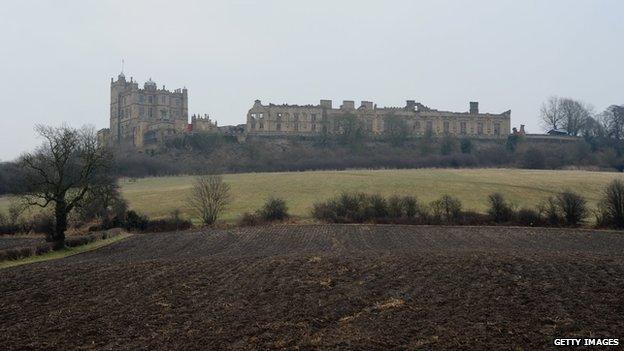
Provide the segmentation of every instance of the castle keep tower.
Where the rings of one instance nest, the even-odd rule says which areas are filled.
[[[106,132],[110,145],[135,147],[140,148],[158,144],[167,135],[181,133],[187,129],[188,121],[188,94],[187,89],[177,89],[172,92],[165,89],[164,85],[161,90],[150,78],[142,88],[131,78],[127,81],[122,71],[118,76],[116,81],[111,78],[110,119],[110,129]]]

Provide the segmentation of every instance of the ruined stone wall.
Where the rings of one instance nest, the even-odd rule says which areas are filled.
[[[333,133],[340,133],[341,129],[338,121],[341,117],[352,115],[363,125],[365,130],[372,135],[382,135],[388,127],[388,121],[391,116],[395,116],[403,120],[409,135],[415,136],[424,135],[429,132],[434,136],[449,135],[494,138],[504,138],[511,132],[510,111],[499,114],[483,113],[478,113],[478,105],[475,101],[470,104],[470,112],[454,112],[434,110],[408,99],[406,107],[389,107],[379,108],[372,102],[364,101],[356,108],[354,102],[349,100],[343,102],[340,108],[332,108],[331,100],[321,100],[320,105],[264,105],[257,99],[247,115],[246,133],[254,135],[314,135],[322,132]]]

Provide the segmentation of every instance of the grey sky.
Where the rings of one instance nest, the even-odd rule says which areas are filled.
[[[552,94],[585,100],[601,110],[613,103],[624,104],[623,72],[624,52],[624,1],[314,1],[76,1],[6,1],[0,9],[0,63],[2,78],[0,85],[0,160],[9,160],[40,143],[33,133],[34,123],[83,125],[88,123],[98,128],[108,127],[109,91],[110,77],[118,75],[122,56],[126,62],[125,73],[141,83],[150,78],[171,90],[185,85],[189,90],[189,113],[208,113],[222,125],[244,123],[245,115],[255,99],[277,103],[318,103],[318,99],[350,100],[372,100],[380,106],[403,106],[406,99],[414,99],[436,109],[467,111],[469,100],[479,100],[481,111],[498,112],[512,109],[512,125],[526,124],[531,133],[540,129],[537,116],[541,102]]]

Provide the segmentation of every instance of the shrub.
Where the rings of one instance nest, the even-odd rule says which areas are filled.
[[[24,247],[26,248],[15,248],[3,250],[0,250],[0,261],[9,260],[15,260],[27,257],[29,257],[33,255],[35,251],[34,249],[29,247]]]
[[[368,197],[368,199],[364,198],[366,209],[367,207],[365,218],[365,220],[378,219],[383,219],[388,217],[388,208],[387,203],[384,197],[378,194],[373,194]]]
[[[545,220],[547,224],[557,226],[561,225],[562,221],[559,210],[556,198],[554,197],[549,197],[544,203],[540,205],[540,213],[542,213]]]
[[[459,220],[456,224],[467,225],[479,226],[486,225],[492,221],[488,215],[472,211],[462,211]]]
[[[556,201],[565,224],[569,226],[576,226],[582,223],[588,214],[587,202],[586,202],[585,198],[571,191],[564,191],[557,196]]]
[[[41,233],[46,235],[46,240],[51,241],[54,234],[55,228],[55,218],[51,213],[47,212],[41,212],[43,213],[38,213],[34,215],[30,224],[30,231],[37,233]]]
[[[271,197],[265,203],[262,209],[258,210],[258,215],[265,221],[269,222],[274,221],[281,221],[286,219],[289,217],[288,210],[286,203],[283,199],[279,198]]]
[[[75,247],[85,245],[90,243],[96,241],[97,237],[95,235],[91,234],[92,235],[85,235],[68,237],[65,241],[65,246],[70,247]]]
[[[462,209],[461,201],[451,196],[447,195],[443,195],[440,199],[431,202],[430,207],[432,212],[433,220],[436,222],[456,223],[459,221],[461,214],[461,207]]]
[[[493,221],[498,223],[507,222],[511,221],[513,219],[514,211],[511,205],[507,203],[502,194],[498,193],[493,193],[488,196],[488,199],[490,206],[487,212],[490,217]]]
[[[148,220],[144,229],[142,230],[145,232],[153,232],[151,233],[160,232],[169,232],[181,230],[186,230],[192,228],[192,224],[190,220],[178,219],[177,220],[171,219],[158,219],[156,220]]]
[[[471,140],[467,138],[462,138],[460,142],[460,149],[463,154],[469,154],[472,152],[473,148],[473,146]]]
[[[402,196],[394,195],[389,197],[387,201],[387,216],[391,222],[413,222],[417,217],[421,211],[420,205],[415,197],[411,196]]]
[[[125,229],[132,231],[133,230],[143,231],[147,228],[149,220],[146,216],[138,214],[136,211],[131,210],[126,213],[125,222],[124,220],[125,225]]]
[[[544,155],[542,151],[536,148],[531,147],[524,153],[522,161],[522,167],[530,169],[542,169],[546,168],[546,160]]]
[[[314,203],[313,205],[312,214],[313,218],[330,222],[338,222],[338,216],[336,210],[339,204],[334,200],[329,200],[331,201]]]
[[[597,215],[597,225],[602,226],[611,226],[617,228],[624,228],[624,182],[620,180],[613,180],[603,191],[602,198],[600,202],[599,211]]]
[[[239,218],[237,222],[238,226],[254,226],[259,225],[264,223],[264,222],[261,217],[254,213],[245,212]]]
[[[518,211],[517,218],[518,223],[523,226],[537,226],[542,225],[543,221],[538,211],[531,209],[523,208]]]
[[[220,175],[209,175],[196,177],[191,194],[187,200],[189,206],[199,214],[204,225],[210,225],[214,224],[222,212],[224,211],[230,200],[230,186],[224,182]]]

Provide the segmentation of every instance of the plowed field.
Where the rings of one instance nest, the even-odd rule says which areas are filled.
[[[99,349],[106,350],[305,349],[437,349],[441,350],[550,349],[554,337],[599,337],[624,338],[624,234],[613,232],[555,229],[322,225],[298,226],[288,225],[216,231],[138,235],[99,250],[58,260],[0,270],[0,348],[4,350],[42,350]]]

